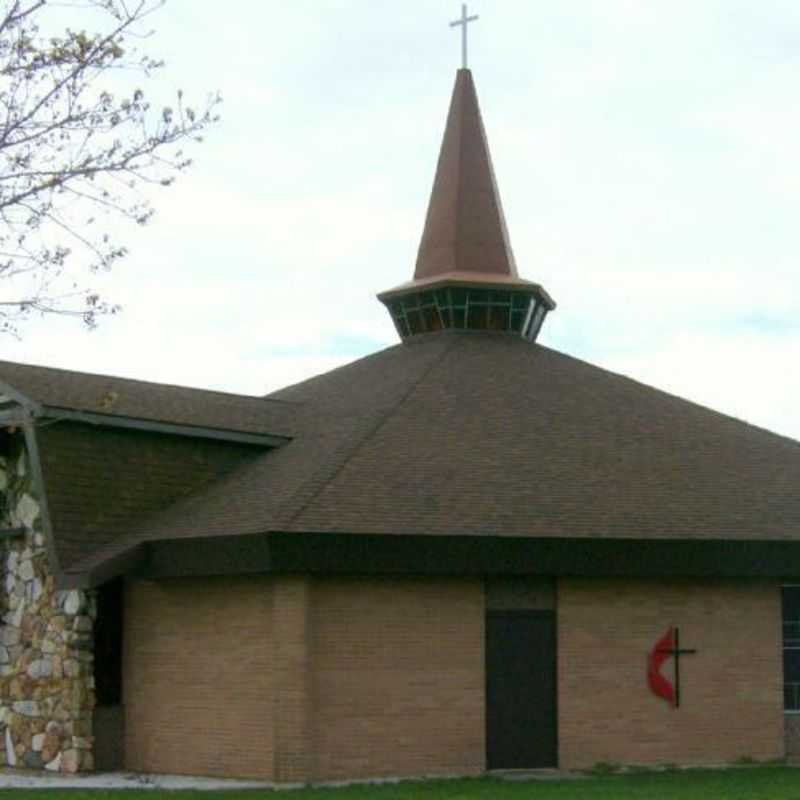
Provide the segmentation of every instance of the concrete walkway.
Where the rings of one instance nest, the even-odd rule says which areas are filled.
[[[486,774],[490,777],[511,782],[528,782],[532,781],[545,782],[560,782],[580,780],[586,779],[588,776],[583,773],[563,771],[553,768],[543,768],[539,769],[521,769],[491,770]]]
[[[283,784],[279,787],[264,781],[208,778],[187,776],[138,774],[125,772],[71,775],[55,774],[32,770],[0,768],[0,799],[5,789],[69,789],[190,790],[203,791],[269,789],[289,789],[298,787]],[[532,770],[495,770],[488,773],[489,777],[514,782],[560,782],[582,780],[588,777],[585,773],[565,772],[554,769],[536,769]],[[384,778],[362,782],[372,785],[400,782],[398,778]],[[350,785],[361,782],[342,781],[318,784],[330,787]],[[423,775],[416,780],[426,780]],[[430,776],[427,779],[443,779]]]
[[[131,789],[152,790],[156,789],[171,790],[208,790],[270,789],[274,786],[268,782],[162,775],[141,775],[130,773],[108,773],[75,775],[47,774],[37,771],[6,769],[0,769],[0,790],[25,788],[34,789]]]

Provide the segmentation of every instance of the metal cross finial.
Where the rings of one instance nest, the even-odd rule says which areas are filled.
[[[450,27],[462,26],[462,68],[467,70],[467,29],[468,23],[475,21],[479,19],[479,15],[468,16],[467,4],[462,4],[462,14],[460,19],[450,22]]]

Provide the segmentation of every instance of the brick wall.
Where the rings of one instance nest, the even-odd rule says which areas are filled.
[[[133,581],[126,586],[123,686],[126,715],[127,769],[144,772],[272,778],[272,635],[270,580],[263,578],[187,579],[155,582]]]
[[[287,783],[366,777],[480,773],[484,767],[484,599],[482,582],[470,580],[377,579],[311,579],[291,576],[267,579],[178,580],[128,583],[125,604],[124,687],[126,726],[127,768],[138,771],[265,778]]]
[[[286,783],[371,777],[480,773],[484,767],[484,593],[481,581],[401,578],[327,578],[280,577],[131,582],[126,591],[125,681],[127,768],[141,771],[260,777]],[[677,582],[602,580],[561,580],[558,589],[560,766],[585,769],[599,762],[700,764],[783,756],[780,602],[778,586],[749,582]],[[670,624],[680,625],[682,644],[699,652],[682,658],[682,707],[676,710],[651,694],[646,683],[646,654]]]
[[[783,735],[780,595],[778,585],[740,581],[676,582],[605,580],[561,580],[558,592],[558,683],[560,763],[563,768],[586,768],[600,762],[652,764],[667,763],[693,764],[730,762],[742,758],[768,759],[783,757]],[[679,625],[682,646],[697,648],[697,654],[681,658],[682,703],[676,710],[649,692],[646,681],[646,655],[670,624]],[[671,676],[671,662],[664,671]]]
[[[311,690],[312,654],[309,641],[311,580],[301,575],[275,578],[273,586],[273,666],[274,678],[272,702],[273,706],[274,759],[273,776],[278,783],[305,783],[313,778],[313,748],[312,731],[313,699]]]
[[[436,774],[475,774],[485,769],[484,679],[484,596],[482,582],[468,580],[376,579],[331,579],[315,582],[313,595],[312,642],[314,665],[314,731],[316,756],[315,777],[319,780],[385,776],[408,776]]]

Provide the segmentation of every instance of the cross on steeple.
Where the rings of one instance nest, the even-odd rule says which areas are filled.
[[[462,5],[462,14],[460,19],[450,22],[450,27],[462,26],[462,69],[468,69],[467,58],[467,27],[469,23],[479,19],[479,15],[468,16],[467,5],[466,3]]]

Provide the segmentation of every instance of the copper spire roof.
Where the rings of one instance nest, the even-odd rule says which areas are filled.
[[[519,277],[508,234],[472,74],[469,69],[458,69],[419,251],[413,280],[380,294],[382,300],[412,291],[444,284],[536,290],[548,308],[556,306],[540,286]]]
[[[454,272],[486,274],[493,276],[517,277],[517,270],[507,231],[473,79],[469,69],[460,69],[457,74],[423,234],[419,249],[414,277],[419,280]]]

